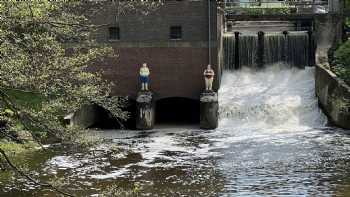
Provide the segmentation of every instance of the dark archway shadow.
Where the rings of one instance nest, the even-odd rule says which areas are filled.
[[[133,100],[128,100],[127,104],[123,109],[123,110],[128,112],[129,114],[129,118],[125,121],[119,120],[113,117],[111,113],[109,111],[98,105],[94,104],[95,111],[96,115],[98,118],[96,122],[91,126],[88,128],[107,129],[136,129],[135,119],[136,115],[135,116],[136,110],[136,102]]]
[[[155,124],[158,125],[199,125],[200,119],[200,104],[199,100],[195,100],[186,98],[178,97],[167,98],[161,99],[156,102]]]
[[[90,128],[99,129],[116,129],[120,127],[119,120],[115,119],[109,111],[102,107],[96,104],[93,104],[95,116],[97,117],[95,120],[94,124],[88,127]]]

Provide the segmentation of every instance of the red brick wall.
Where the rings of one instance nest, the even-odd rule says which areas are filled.
[[[119,58],[104,62],[101,67],[104,72],[104,76],[109,80],[115,83],[113,90],[113,95],[130,96],[134,98],[140,88],[138,77],[139,68],[144,61],[149,64],[151,72],[151,81],[150,86],[152,91],[156,92],[156,99],[160,99],[170,97],[181,97],[195,99],[199,99],[199,96],[204,87],[204,80],[202,74],[204,69],[208,63],[208,2],[203,0],[198,1],[185,0],[181,1],[168,1],[156,11],[149,14],[140,16],[131,12],[124,15],[120,15],[116,22],[115,8],[112,3],[107,3],[104,11],[99,13],[95,16],[91,17],[92,22],[98,25],[103,25],[95,32],[96,40],[101,43],[114,47],[119,56]],[[221,73],[216,70],[220,65],[218,52],[221,48],[221,41],[217,26],[222,25],[216,20],[217,14],[216,5],[216,1],[211,1],[212,5],[211,15],[212,53],[212,64],[219,78]],[[169,40],[169,28],[175,25],[181,25],[183,29],[183,38],[180,40]],[[120,40],[116,41],[112,41],[108,39],[108,27],[115,26],[120,27]],[[219,86],[218,79],[214,84],[214,89]]]
[[[203,71],[207,64],[208,60],[208,48],[193,48],[187,47],[175,48],[177,47],[165,48],[148,47],[146,48],[117,48],[116,51],[120,54],[118,58],[104,62],[101,66],[105,77],[109,80],[115,83],[113,90],[114,95],[130,96],[134,98],[140,88],[140,84],[138,78],[138,74],[140,66],[144,62],[148,63],[151,72],[150,79],[151,77],[150,87],[156,94],[156,100],[169,97],[182,97],[194,99],[198,99],[200,94],[204,87],[204,80],[202,75]]]

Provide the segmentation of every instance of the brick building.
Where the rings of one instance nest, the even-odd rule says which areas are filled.
[[[210,61],[217,74],[215,86],[217,89],[220,81],[222,58],[221,59],[222,42],[221,35],[223,20],[223,14],[217,9],[216,1],[198,0],[166,0],[163,5],[156,10],[146,15],[138,14],[134,12],[128,12],[123,14],[117,15],[116,7],[113,2],[107,2],[104,10],[93,17],[93,23],[101,26],[96,33],[96,38],[99,43],[106,44],[113,47],[117,53],[119,57],[103,63],[102,67],[106,78],[114,82],[113,93],[115,95],[135,97],[139,89],[138,72],[139,68],[143,62],[148,63],[151,71],[151,89],[156,95],[156,100],[167,98],[184,98],[198,100],[200,94],[204,87],[203,77],[202,76],[203,70]],[[211,50],[209,58],[209,46]],[[211,38],[209,43],[209,33]]]

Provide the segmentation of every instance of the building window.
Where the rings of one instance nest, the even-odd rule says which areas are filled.
[[[109,39],[112,40],[119,40],[120,38],[120,31],[119,27],[109,27]]]
[[[180,26],[171,26],[170,29],[170,39],[182,39],[182,27]]]

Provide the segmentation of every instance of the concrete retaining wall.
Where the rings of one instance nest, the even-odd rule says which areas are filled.
[[[350,88],[344,81],[340,79],[332,72],[324,68],[323,66],[317,65],[315,74],[316,94],[318,98],[320,105],[324,113],[329,117],[330,122],[336,126],[341,127],[346,129],[350,129]]]

